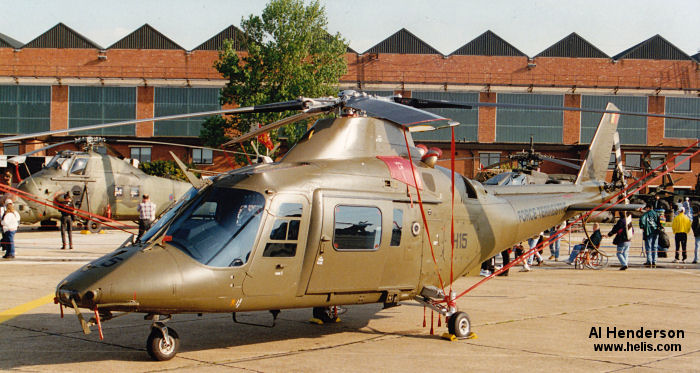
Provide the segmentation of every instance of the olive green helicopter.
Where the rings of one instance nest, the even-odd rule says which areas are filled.
[[[282,309],[312,308],[314,318],[327,322],[337,320],[336,305],[382,303],[387,307],[413,300],[446,316],[448,332],[460,339],[468,336],[472,327],[468,315],[455,307],[455,293],[444,291],[445,284],[479,266],[481,262],[518,242],[606,201],[619,186],[604,182],[620,112],[613,104],[597,112],[603,115],[585,160],[573,184],[484,185],[438,165],[436,151],[424,152],[414,145],[410,132],[456,126],[455,122],[421,109],[438,108],[466,108],[501,104],[453,102],[396,97],[377,97],[353,91],[342,91],[338,97],[310,98],[195,114],[189,116],[296,111],[295,115],[259,128],[231,142],[239,142],[295,121],[323,115],[279,161],[258,163],[202,180],[185,171],[194,186],[136,242],[129,240],[110,253],[82,267],[57,284],[55,302],[75,310],[86,334],[96,324],[101,334],[101,323],[128,312],[145,313],[152,329],[147,341],[147,351],[154,360],[173,359],[180,345],[177,332],[165,324],[176,313],[233,313],[248,311],[270,311],[274,319]],[[96,316],[87,322],[79,309],[89,309]],[[619,211],[637,209],[635,205],[615,206]],[[585,110],[543,107],[548,110]]]
[[[78,219],[90,232],[98,232],[102,227],[102,223],[111,220],[138,220],[137,207],[143,194],[149,194],[157,209],[156,214],[159,215],[191,188],[190,183],[167,178],[148,175],[138,168],[135,160],[126,158],[108,143],[125,141],[89,136],[55,143],[9,159],[8,163],[13,164],[17,167],[25,162],[28,156],[60,146],[71,144],[83,147],[79,150],[61,150],[45,163],[41,169],[19,182],[16,188],[21,192],[37,198],[23,198],[19,195],[13,199],[23,224],[33,224],[39,222],[50,225],[51,221],[61,218],[60,211],[51,206],[53,201],[62,201],[65,193],[70,193],[75,207],[96,218],[88,219],[86,215]],[[37,134],[28,134],[15,137],[33,137]],[[189,146],[187,145],[166,143],[175,146]],[[100,220],[99,215],[109,219]],[[223,150],[207,148],[213,151]],[[0,141],[10,141],[5,138]],[[147,141],[138,142],[153,143]]]

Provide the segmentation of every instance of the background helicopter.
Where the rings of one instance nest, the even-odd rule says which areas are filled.
[[[133,160],[127,159],[108,144],[106,139],[98,137],[84,137],[73,140],[56,143],[10,159],[9,162],[19,165],[30,155],[63,145],[72,143],[82,146],[82,150],[61,150],[37,172],[27,177],[17,185],[17,189],[43,199],[49,206],[27,199],[17,198],[16,204],[23,224],[31,224],[60,218],[60,211],[50,206],[51,202],[62,197],[65,192],[71,192],[76,208],[94,214],[117,220],[134,220],[138,218],[137,207],[143,194],[149,194],[157,209],[157,215],[163,211],[174,201],[181,197],[191,187],[191,183],[148,175],[136,166]],[[91,232],[100,231],[101,223],[97,220],[81,221]],[[120,157],[96,151],[99,146],[103,146]]]
[[[539,184],[558,184],[563,182],[570,183],[575,180],[575,175],[559,174],[547,174],[540,171],[540,163],[546,161],[554,163],[568,167],[576,172],[580,169],[580,165],[545,155],[535,151],[532,137],[530,137],[530,145],[529,149],[512,154],[507,155],[504,160],[485,166],[475,177],[476,180],[482,182],[486,185],[516,185]],[[511,166],[506,168],[501,169],[500,166]]]
[[[146,344],[150,356],[158,361],[172,358],[177,353],[178,335],[163,323],[176,313],[229,312],[236,312],[269,309],[275,318],[280,309],[314,307],[313,316],[329,322],[338,319],[332,307],[345,304],[383,303],[388,307],[412,299],[446,316],[449,333],[461,338],[468,336],[471,326],[468,316],[455,308],[455,292],[446,292],[445,285],[509,246],[605,201],[615,187],[604,182],[617,124],[616,109],[611,103],[606,109],[583,166],[573,184],[506,186],[486,186],[435,165],[436,154],[422,154],[414,145],[409,131],[456,125],[451,120],[417,109],[428,107],[472,107],[466,104],[437,101],[371,97],[353,92],[342,92],[339,98],[303,99],[220,111],[226,113],[298,110],[297,118],[332,112],[338,117],[319,120],[279,162],[253,165],[219,175],[197,189],[192,189],[145,234],[141,243],[129,243],[76,271],[58,284],[55,301],[76,311],[86,334],[91,330],[78,308],[92,309],[101,334],[101,322],[115,317],[117,312],[143,312],[154,323]],[[275,129],[286,120],[264,126],[259,131]],[[620,211],[635,209],[641,206],[614,207]],[[449,233],[450,220],[454,225],[454,234]]]

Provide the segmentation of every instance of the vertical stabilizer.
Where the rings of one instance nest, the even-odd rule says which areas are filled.
[[[576,184],[592,180],[605,180],[607,170],[613,148],[614,136],[617,130],[617,126],[619,119],[619,114],[615,113],[605,113],[602,118],[594,135],[586,158],[576,179]],[[612,103],[607,104],[606,111],[619,111],[619,109]]]

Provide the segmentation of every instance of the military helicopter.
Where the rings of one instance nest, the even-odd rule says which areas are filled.
[[[253,164],[197,183],[145,233],[140,242],[125,242],[121,247],[75,271],[57,285],[55,302],[75,310],[86,334],[94,324],[102,334],[101,323],[126,312],[143,312],[152,323],[146,349],[154,360],[169,360],[176,355],[180,341],[176,332],[165,324],[176,313],[233,313],[270,310],[274,319],[281,309],[313,307],[313,316],[322,321],[336,321],[335,305],[377,303],[392,306],[412,299],[446,316],[448,331],[459,339],[467,336],[472,328],[468,315],[455,307],[455,293],[443,290],[446,283],[474,268],[503,249],[604,201],[614,191],[604,181],[617,123],[617,108],[610,103],[603,115],[588,154],[573,184],[486,186],[437,165],[435,153],[423,154],[413,143],[411,131],[453,126],[457,123],[420,109],[432,107],[465,108],[475,104],[370,96],[346,90],[337,97],[296,100],[206,113],[201,115],[297,110],[299,114],[261,128],[236,140],[241,141],[297,119],[332,112],[336,117],[319,119],[279,162]],[[79,309],[90,309],[96,316],[88,323]],[[454,222],[454,236],[450,232],[450,216]],[[627,205],[619,209],[639,208]]]
[[[23,224],[44,223],[60,218],[60,211],[50,206],[52,201],[61,199],[64,193],[70,192],[76,208],[95,214],[118,220],[133,220],[138,219],[137,207],[143,194],[149,194],[156,205],[158,215],[187,191],[191,187],[190,183],[159,177],[147,175],[130,160],[126,159],[109,145],[106,139],[99,137],[81,137],[73,140],[56,143],[10,159],[10,163],[21,164],[27,156],[59,146],[72,143],[82,146],[82,150],[63,150],[59,152],[44,165],[41,170],[22,180],[16,187],[21,191],[43,199],[49,203],[45,204],[29,199],[17,198],[16,204]],[[101,230],[102,224],[98,218],[93,220],[81,219],[81,224],[85,225],[91,233]],[[121,157],[116,157],[96,150],[99,146],[104,146]],[[183,146],[179,144],[170,145]]]
[[[475,179],[482,182],[486,185],[516,185],[539,184],[558,184],[563,182],[570,183],[575,180],[574,175],[557,174],[555,175],[540,172],[540,163],[546,161],[565,166],[575,170],[580,170],[580,165],[542,154],[534,149],[533,137],[530,137],[530,145],[529,149],[506,156],[504,160],[485,166],[475,177]],[[509,165],[515,163],[516,166],[508,170],[496,173],[491,171],[495,168],[504,165]]]
[[[17,189],[34,196],[45,199],[50,204],[41,204],[34,200],[18,198],[15,204],[20,214],[22,224],[31,224],[60,218],[60,211],[50,205],[51,201],[60,200],[65,192],[70,192],[77,208],[98,215],[110,215],[113,219],[133,220],[138,218],[137,207],[143,194],[151,194],[159,213],[188,190],[192,186],[185,182],[147,175],[127,160],[97,152],[96,147],[105,143],[105,139],[97,137],[85,137],[48,146],[9,160],[11,162],[22,162],[27,155],[71,142],[84,145],[82,151],[66,150],[60,151],[43,166],[41,170],[24,179],[18,184]],[[91,232],[99,231],[102,225],[99,220],[82,221]]]

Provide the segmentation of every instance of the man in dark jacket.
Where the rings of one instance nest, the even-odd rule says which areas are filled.
[[[575,245],[568,259],[564,262],[569,265],[573,264],[574,260],[581,250],[585,248],[588,249],[598,248],[602,239],[602,235],[600,231],[600,225],[597,223],[593,223],[593,232],[590,236],[590,240],[586,240],[581,244]]]
[[[68,248],[73,251],[72,234],[72,225],[73,221],[74,207],[70,192],[66,192],[63,196],[63,198],[57,201],[58,205],[62,208],[60,211],[61,215],[60,224],[61,235],[62,241],[62,251]],[[69,246],[66,246],[66,235],[67,233]]]
[[[645,251],[647,260],[644,266],[656,267],[657,254],[658,250],[658,243],[659,231],[664,229],[661,224],[659,216],[648,204],[644,209],[644,213],[640,218],[639,225],[643,233]]]
[[[633,227],[630,226],[630,237],[627,233],[627,222],[624,213],[621,213],[621,216],[612,229],[607,235],[609,237],[615,235],[613,242],[617,247],[617,256],[621,266],[619,270],[626,270],[628,267],[628,259],[629,249],[631,242],[631,235],[633,232]]]

